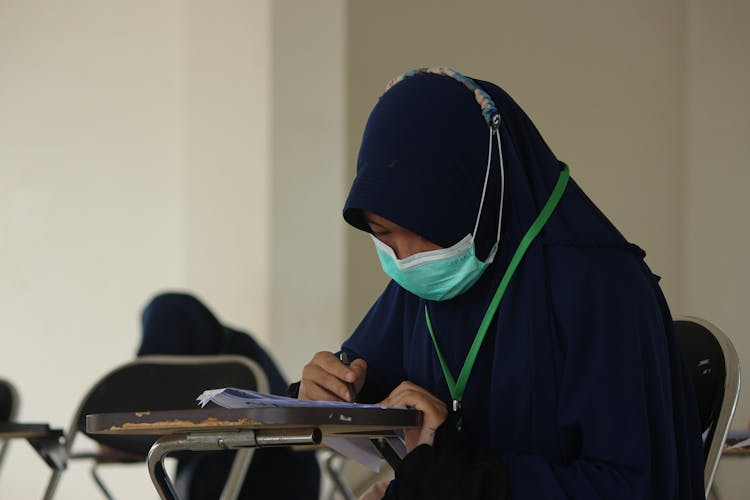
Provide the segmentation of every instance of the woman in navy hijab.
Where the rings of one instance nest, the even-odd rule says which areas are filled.
[[[559,499],[630,499],[689,500],[703,498],[703,461],[695,397],[674,336],[670,312],[655,277],[644,262],[644,251],[627,241],[568,176],[568,168],[555,157],[523,110],[500,88],[489,82],[472,80],[446,68],[414,70],[391,82],[371,113],[364,132],[354,181],[343,212],[347,222],[372,236],[379,259],[392,280],[342,348],[354,362],[347,368],[331,353],[318,353],[304,369],[298,397],[348,401],[347,384],[354,383],[359,401],[416,407],[424,412],[424,428],[407,434],[407,453],[385,498],[554,500]]]
[[[221,324],[214,314],[199,300],[192,295],[181,293],[165,293],[155,296],[142,311],[142,339],[138,352],[138,356],[154,354],[193,355],[231,354],[244,356],[257,362],[267,376],[270,392],[279,395],[286,394],[287,382],[270,355],[249,335]],[[263,448],[255,451],[238,498],[257,500],[318,500],[320,472],[314,451],[299,451],[288,448]],[[184,453],[178,461],[177,472],[177,484],[183,485],[190,500],[213,500],[220,497],[234,459],[234,452],[214,452]]]

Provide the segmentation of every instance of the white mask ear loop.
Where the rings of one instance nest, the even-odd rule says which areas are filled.
[[[500,163],[501,185],[500,208],[499,212],[497,237],[497,241],[499,242],[501,233],[501,228],[503,217],[504,195],[504,165],[503,158],[499,128],[493,130],[497,140],[499,156]]]
[[[488,156],[484,183],[480,203],[479,209],[472,235],[476,237],[477,230],[481,215],[487,187],[490,170],[493,146],[492,142],[493,134],[496,135],[498,147],[500,163],[501,185],[500,207],[497,234],[497,241],[499,241],[502,221],[502,213],[504,201],[504,167],[499,130],[500,129],[490,128],[489,133]]]

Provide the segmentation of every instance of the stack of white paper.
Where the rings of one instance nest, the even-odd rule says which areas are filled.
[[[250,390],[233,388],[221,388],[219,389],[212,389],[204,391],[197,399],[201,407],[205,407],[208,402],[213,402],[220,406],[227,408],[253,408],[285,406],[308,407],[339,407],[362,408],[386,408],[379,405],[373,405],[343,402],[321,401],[310,401],[293,398],[262,393]]]

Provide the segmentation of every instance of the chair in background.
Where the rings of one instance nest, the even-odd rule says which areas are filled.
[[[708,321],[695,317],[679,316],[674,318],[675,333],[688,367],[697,398],[702,428],[704,435],[704,457],[705,461],[704,474],[705,495],[708,497],[736,406],[740,387],[740,370],[738,357],[735,349],[729,338],[717,327]]]
[[[91,435],[86,432],[85,419],[87,414],[149,410],[171,410],[192,409],[197,407],[196,397],[206,389],[224,387],[239,387],[268,393],[267,377],[257,363],[243,356],[227,355],[193,356],[172,356],[150,355],[141,357],[114,369],[99,379],[83,398],[65,435],[65,449],[70,460],[93,459],[92,476],[106,498],[113,498],[96,472],[97,465],[108,463],[145,463],[150,448],[159,436],[135,436]],[[253,449],[240,449],[236,455],[221,498],[236,499],[250,463]],[[100,445],[101,452],[77,454],[72,452],[73,444],[78,433],[86,434]],[[44,498],[51,499],[56,491],[62,471],[55,471],[50,478]]]
[[[48,465],[54,470],[63,470],[66,466],[66,454],[61,442],[63,432],[59,429],[53,429],[46,423],[25,423],[16,421],[19,404],[19,399],[17,391],[9,381],[0,379],[0,466],[6,454],[11,440],[16,439],[25,439]]]
[[[18,394],[14,387],[9,381],[0,378],[0,423],[5,423],[13,421],[15,419],[18,409]],[[0,467],[2,467],[3,460],[8,448],[10,440],[3,440],[0,446]]]
[[[346,457],[333,450],[324,450],[320,452],[321,462],[324,466],[324,476],[327,480],[325,486],[321,491],[321,500],[355,500],[365,493],[374,483],[386,480],[391,481],[394,476],[393,468],[385,461],[381,462],[381,467],[378,472],[374,472],[352,459]]]

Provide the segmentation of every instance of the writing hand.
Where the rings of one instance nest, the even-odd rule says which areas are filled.
[[[348,384],[354,384],[355,392],[359,392],[364,384],[367,370],[367,363],[361,358],[353,361],[348,367],[342,363],[340,359],[330,352],[323,351],[317,353],[303,369],[298,399],[315,400],[342,401],[351,402]]]

